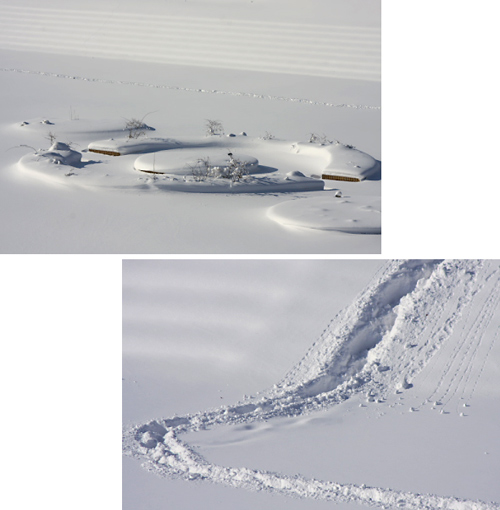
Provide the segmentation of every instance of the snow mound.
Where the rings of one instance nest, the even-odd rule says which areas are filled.
[[[329,194],[328,195],[305,200],[301,199],[283,202],[268,209],[267,213],[268,217],[285,226],[292,227],[298,227],[321,230],[336,231],[353,234],[381,234],[381,210],[379,198],[368,203],[363,203],[350,199],[346,199]]]
[[[332,160],[347,168],[354,160],[359,181],[375,160],[364,153],[333,144],[294,143],[282,140],[265,140],[245,135],[231,137],[211,136],[195,138],[111,138],[90,143],[86,159],[65,145],[57,145],[48,151],[36,153],[36,157],[21,158],[20,167],[33,175],[67,185],[125,190],[132,189],[197,193],[250,193],[254,194],[267,193],[323,191],[326,183],[319,176],[332,167]],[[363,194],[357,200],[350,198],[340,198],[341,193],[338,189],[336,194],[280,204],[269,210],[269,217],[284,225],[321,230],[332,230],[360,234],[380,234],[380,200],[367,201]],[[41,162],[42,158],[54,163],[77,166],[79,171],[65,172],[49,171]],[[352,157],[344,164],[340,155],[349,150]],[[88,153],[102,153],[102,159],[91,160]],[[138,178],[137,171],[144,172]],[[106,156],[121,156],[112,159]]]
[[[112,138],[110,139],[93,142],[88,145],[88,150],[91,152],[117,156],[122,155],[157,151],[175,148],[179,146],[179,142],[173,139],[157,138],[148,138],[144,139],[130,138],[120,138],[116,139]]]
[[[359,182],[374,174],[380,170],[380,162],[375,159],[371,156],[350,146],[339,143],[324,144],[308,143],[301,142],[293,146],[296,153],[305,156],[319,156],[323,158],[324,164],[321,177],[324,179]]]
[[[134,168],[140,171],[161,174],[186,175],[192,175],[207,169],[206,167],[214,168],[218,168],[222,171],[227,170],[230,165],[230,157],[227,151],[220,148],[205,148],[202,153],[199,149],[189,149],[175,149],[148,154],[138,157],[134,163]],[[259,168],[259,162],[255,157],[237,153],[232,156],[233,158],[242,162],[245,166],[245,172],[249,174],[257,173]]]
[[[79,152],[72,149],[68,144],[61,142],[56,142],[47,150],[41,150],[23,157],[22,160],[25,164],[32,164],[36,162],[46,168],[47,166],[56,165],[64,165],[74,167],[80,167],[81,165],[82,154]]]

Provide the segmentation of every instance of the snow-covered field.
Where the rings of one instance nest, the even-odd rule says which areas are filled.
[[[498,261],[459,260],[351,261],[128,261],[123,265],[123,397],[124,447],[123,509],[224,508],[300,509],[313,508],[495,509],[500,507],[499,475],[500,471],[499,409],[500,387],[500,265]]]
[[[75,0],[17,1],[0,0],[0,46],[1,102],[0,244],[2,253],[380,253],[380,104],[380,2],[376,0],[313,0],[305,6],[299,0],[201,0],[80,2]],[[158,152],[152,164],[164,161],[162,175],[141,173],[136,166],[137,154],[114,156],[89,152],[89,144],[128,144],[127,120],[142,119],[155,131],[148,130],[138,140],[158,139],[177,140],[176,153]],[[179,160],[185,173],[197,160],[211,156],[206,146],[216,142],[222,151],[247,154],[259,161],[259,170],[234,185],[226,179],[206,179],[193,185],[190,173],[179,178]],[[56,150],[49,151],[53,141],[69,144],[78,155],[72,161]],[[221,122],[225,135],[206,136],[207,119]],[[320,179],[322,174],[361,177],[362,183]]]

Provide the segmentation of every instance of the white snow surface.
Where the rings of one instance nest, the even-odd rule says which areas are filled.
[[[309,200],[292,201],[284,202],[273,207],[268,210],[268,216],[277,222],[286,226],[324,230],[328,230],[356,234],[381,234],[381,220],[380,215],[381,209],[380,200],[374,200],[371,204],[364,201],[360,203],[337,196],[331,193],[330,195]]]
[[[162,365],[169,366],[169,353],[145,379],[134,357],[147,360],[146,344],[155,345],[156,358],[162,352],[161,343],[125,342],[127,374],[139,376],[141,389],[124,381],[125,426],[123,440],[124,456],[140,460],[145,469],[167,479],[176,499],[183,479],[199,494],[206,482],[263,494],[262,499],[248,498],[260,508],[314,508],[333,501],[339,509],[356,507],[426,509],[500,509],[500,494],[497,482],[500,465],[500,445],[497,426],[499,393],[500,265],[497,261],[410,260],[379,263],[373,279],[363,262],[324,262],[312,271],[332,272],[328,287],[335,307],[343,293],[351,303],[338,313],[298,363],[266,389],[255,391],[255,384],[245,383],[243,366],[261,382],[280,372],[281,361],[263,378],[252,360],[234,357],[238,349],[223,349],[212,325],[211,339],[206,345],[215,355],[213,362],[223,367],[235,364],[232,379],[237,387],[246,385],[251,391],[242,399],[196,411],[186,402],[168,416],[159,414],[162,396],[155,396],[156,419],[130,426],[131,417],[145,414],[146,408],[137,413],[133,408],[154,386]],[[188,297],[196,289],[207,294],[214,308],[223,311],[222,303],[234,303],[246,278],[255,280],[246,293],[262,285],[280,295],[271,262],[201,263],[197,266],[187,263],[132,261],[124,265],[125,320],[139,302],[140,277],[157,275],[156,284],[141,287],[151,295],[140,307],[146,311],[157,301],[159,290],[173,270],[188,287],[179,295]],[[273,334],[273,341],[245,348],[265,358],[298,352],[289,334]],[[259,339],[251,306],[245,320],[236,314],[234,328],[220,336],[238,340],[237,332]],[[214,325],[225,320],[224,312],[214,317],[209,310],[197,309],[195,299],[192,310],[186,313],[199,329],[209,316]],[[234,492],[217,491],[217,500],[207,501],[208,509],[234,506]],[[298,267],[304,276],[313,263],[291,263],[282,270],[282,277],[289,271],[291,280]],[[160,485],[142,497],[154,508],[161,508]],[[209,393],[217,386],[205,380],[200,363],[199,386]],[[207,354],[185,345],[180,352],[189,352],[201,362]],[[124,501],[125,509],[141,497],[127,489]],[[127,457],[124,470],[130,484],[136,477]],[[228,390],[218,390],[221,399],[234,395],[228,378]],[[295,282],[297,294],[311,298],[315,292],[302,293],[300,279]],[[289,313],[272,310],[275,316],[294,322]],[[155,334],[160,339],[162,320],[153,321]],[[179,335],[175,344],[189,342],[189,335]],[[317,298],[326,298],[326,289],[319,285]],[[211,281],[221,282],[214,297]],[[365,288],[355,298],[351,292],[365,284]],[[173,281],[172,299],[180,292]],[[145,317],[159,318],[152,309]],[[205,397],[198,395],[193,398],[201,404]],[[212,273],[199,279],[200,271]],[[180,379],[189,380],[185,370]]]
[[[19,0],[15,3],[0,0],[0,65],[2,97],[0,199],[2,220],[0,224],[1,252],[12,253],[380,253],[380,234],[358,235],[323,229],[300,230],[285,228],[268,217],[268,209],[293,198],[312,199],[325,193],[317,177],[332,164],[335,170],[359,173],[364,182],[338,184],[343,193],[366,205],[380,196],[380,2],[376,0],[315,0],[304,7],[303,2],[278,0],[197,0],[97,2]],[[126,120],[143,118],[149,127],[143,150],[177,147],[175,140],[204,140],[206,119],[219,120],[227,134],[248,132],[247,146],[234,150],[259,159],[259,172],[250,179],[244,194],[220,182],[195,186],[164,177],[163,187],[154,176],[140,175],[133,169],[136,158],[132,153],[118,158],[89,152],[87,147],[100,141],[124,139]],[[291,145],[308,141],[312,133],[319,139],[356,147],[357,162],[328,157],[328,145],[302,143],[303,153],[294,153]],[[81,163],[46,158],[53,137],[82,155]],[[224,150],[243,138],[239,136],[222,138]],[[296,171],[316,180],[297,179]],[[203,198],[191,193],[203,190]]]

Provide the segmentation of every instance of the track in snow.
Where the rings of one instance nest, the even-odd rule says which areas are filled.
[[[51,78],[66,79],[78,81],[83,81],[95,83],[111,84],[152,88],[209,94],[226,95],[238,97],[248,97],[256,99],[261,99],[299,103],[317,106],[369,110],[381,110],[380,106],[359,105],[353,104],[323,102],[300,98],[251,93],[247,92],[238,92],[224,91],[213,89],[190,88],[149,83],[118,80],[111,80],[54,73],[22,69],[6,68],[0,68],[0,72],[10,72],[42,76]]]
[[[116,12],[65,10],[4,5],[1,9],[0,22],[0,48],[128,60],[146,62],[198,66],[375,81],[380,81],[380,30],[376,28],[294,24],[263,21],[227,20]]]
[[[478,295],[484,301],[470,329],[475,337],[468,347],[458,345],[456,358],[459,365],[455,373],[469,381],[473,392],[485,363],[471,375],[471,364],[481,346],[482,332],[500,301],[500,281],[498,272],[482,261],[389,262],[361,295],[331,323],[299,364],[271,390],[233,405],[181,417],[159,420],[125,430],[123,440],[123,454],[140,459],[146,469],[162,476],[209,481],[252,490],[264,490],[286,495],[343,502],[355,502],[379,508],[482,510],[500,509],[500,504],[466,500],[454,497],[416,494],[389,489],[337,483],[242,468],[227,468],[209,463],[178,437],[182,434],[223,424],[248,423],[276,417],[296,416],[327,408],[362,392],[371,399],[384,400],[388,394],[411,386],[411,381],[419,375],[451,336],[456,326],[462,321],[469,325],[468,315],[472,302],[476,307]],[[497,336],[481,348],[486,359]]]
[[[499,331],[489,329],[492,319],[500,304],[500,281],[498,268],[490,267],[491,263],[485,262],[485,271],[491,271],[483,285],[477,289],[472,297],[477,310],[474,317],[469,317],[469,309],[465,321],[468,327],[462,329],[459,336],[453,344],[445,345],[436,355],[429,366],[425,383],[433,389],[419,407],[423,407],[428,404],[433,405],[437,402],[444,413],[448,407],[459,413],[472,402],[478,382],[483,372],[490,353],[499,335]]]

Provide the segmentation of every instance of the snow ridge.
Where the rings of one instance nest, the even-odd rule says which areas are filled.
[[[253,490],[266,490],[289,496],[345,502],[355,502],[378,508],[485,510],[500,509],[500,504],[466,500],[453,497],[407,493],[390,489],[336,483],[241,468],[228,468],[211,464],[178,438],[179,434],[223,424],[248,423],[280,416],[296,416],[327,408],[365,391],[369,400],[383,401],[389,392],[398,392],[411,387],[413,378],[425,367],[448,337],[474,297],[485,285],[484,273],[490,269],[481,261],[390,261],[361,295],[331,323],[297,366],[274,388],[233,405],[181,417],[152,421],[144,425],[125,429],[123,437],[123,453],[141,460],[145,468],[161,476],[203,480]],[[480,322],[486,321],[498,303],[500,284],[498,278],[481,315]]]
[[[228,95],[238,97],[248,97],[258,99],[292,102],[321,106],[340,108],[345,108],[367,110],[381,110],[380,106],[361,105],[315,101],[307,99],[263,94],[259,94],[247,92],[240,92],[224,91],[212,89],[190,88],[138,82],[92,78],[79,76],[22,69],[8,68],[0,68],[1,72],[13,72],[26,74],[30,74],[55,78],[92,82],[98,83],[145,87],[151,88],[210,94]]]
[[[421,279],[428,278],[433,269],[438,265],[438,261],[421,262],[408,261],[406,262],[392,262],[381,277],[369,287],[352,305],[348,307],[333,320],[297,367],[288,374],[280,385],[285,386],[301,386],[300,393],[305,396],[311,396],[331,390],[338,386],[342,381],[358,373],[365,363],[367,352],[376,345],[393,326],[397,318],[394,309],[405,295],[410,294]]]

